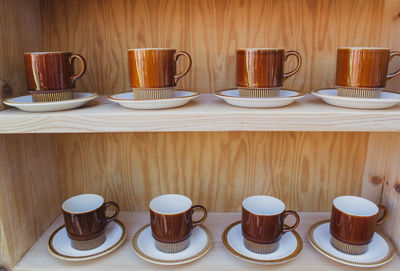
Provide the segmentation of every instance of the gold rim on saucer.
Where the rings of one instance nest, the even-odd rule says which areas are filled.
[[[196,97],[200,95],[200,93],[191,91],[181,90],[174,90],[174,94],[176,92],[184,91],[194,93],[192,94],[187,96],[175,97],[159,99],[155,99],[158,100],[162,100],[162,101],[174,99],[186,99],[192,97]],[[108,99],[116,101],[153,101],[155,100],[143,99],[135,99],[137,98],[131,99],[125,99],[115,98],[116,95],[124,94],[129,92],[124,92],[122,93],[113,94],[106,97],[108,98]]]
[[[32,102],[16,102],[12,101],[13,99],[26,96],[33,96],[31,95],[25,95],[9,98],[5,100],[4,101],[4,102],[12,104],[16,104],[16,105],[20,104],[29,105],[42,105],[46,104],[47,105],[50,103],[55,104],[53,103],[60,104],[67,102],[74,102],[80,100],[84,100],[98,97],[98,94],[96,93],[82,92],[72,92],[75,93],[87,93],[92,94],[89,96],[76,98],[72,97],[72,99],[60,101],[48,102],[33,102],[33,99]]]
[[[279,259],[266,260],[262,260],[250,257],[249,257],[238,252],[229,244],[228,239],[228,234],[232,228],[241,223],[241,221],[237,221],[227,227],[224,231],[222,236],[222,240],[227,250],[234,255],[244,260],[256,263],[265,264],[279,264],[287,262],[291,260],[292,260],[298,256],[302,249],[303,245],[301,238],[297,232],[295,231],[291,231],[295,237],[297,242],[297,246],[295,250],[287,256],[284,257]]]
[[[315,249],[325,256],[334,260],[341,263],[354,266],[355,265],[361,267],[374,267],[382,265],[387,263],[393,258],[394,254],[394,246],[391,240],[385,235],[381,232],[377,231],[381,237],[385,240],[389,248],[387,253],[382,259],[372,262],[367,263],[352,261],[332,255],[332,254],[324,249],[318,244],[314,238],[314,232],[316,228],[323,224],[331,222],[328,218],[327,220],[320,221],[312,225],[308,231],[308,237],[310,242]]]
[[[55,257],[63,260],[72,261],[80,261],[94,259],[105,255],[115,250],[122,245],[126,238],[127,234],[127,232],[123,223],[116,219],[112,221],[119,225],[122,229],[122,233],[120,239],[112,246],[100,252],[91,255],[85,256],[71,256],[67,255],[57,252],[57,251],[52,244],[53,239],[58,232],[66,226],[64,225],[63,225],[58,228],[53,232],[48,240],[47,245],[48,251]]]
[[[225,97],[235,99],[269,99],[273,100],[280,99],[291,99],[297,97],[305,96],[306,93],[305,93],[301,91],[290,89],[282,88],[279,90],[283,90],[295,92],[297,93],[296,95],[283,97],[279,96],[275,97],[248,97],[234,96],[222,94],[224,93],[222,92],[236,90],[240,91],[239,90],[238,88],[231,88],[229,89],[225,89],[216,91],[215,94],[216,95],[221,97]]]
[[[213,240],[212,235],[208,228],[207,227],[203,225],[199,225],[198,228],[199,227],[206,233],[208,242],[207,243],[207,244],[201,251],[194,255],[187,257],[175,260],[170,260],[158,259],[148,255],[143,252],[139,247],[138,240],[141,233],[151,225],[149,223],[138,230],[134,235],[132,239],[132,246],[134,250],[138,256],[145,260],[156,264],[167,265],[175,265],[188,263],[197,260],[203,256],[211,249]]]

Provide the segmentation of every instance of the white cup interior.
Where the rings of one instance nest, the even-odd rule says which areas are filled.
[[[186,211],[192,207],[192,202],[188,197],[178,194],[165,194],[152,199],[149,205],[150,209],[157,213],[162,214],[176,214],[181,213]]]
[[[285,204],[280,200],[272,196],[256,195],[257,196],[252,196],[245,199],[242,203],[243,208],[250,212],[255,214],[258,215],[263,215],[267,216],[270,215],[274,215],[282,213],[285,209]]]
[[[103,205],[104,201],[103,197],[99,195],[93,194],[82,194],[70,198],[65,201],[62,205],[62,209],[67,212],[75,214],[84,213],[86,213],[95,210]]]
[[[341,196],[334,199],[333,204],[336,208],[344,213],[351,215],[358,216],[372,216],[378,213],[379,209],[376,204],[371,201],[367,199],[355,196]]]

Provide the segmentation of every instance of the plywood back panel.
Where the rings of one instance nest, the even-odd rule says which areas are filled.
[[[24,52],[33,51],[39,51],[43,50],[41,18],[39,0],[1,0],[0,3],[0,110],[5,108],[1,99],[10,96],[17,96],[26,92],[26,84],[24,60],[23,56]]]
[[[59,167],[63,193],[65,198],[82,193],[100,193],[107,199],[119,202],[123,210],[147,210],[149,202],[154,196],[165,193],[181,193],[190,196],[195,203],[204,204],[211,211],[239,211],[243,199],[247,196],[257,194],[269,194],[280,198],[286,202],[288,208],[304,211],[325,211],[330,210],[332,198],[344,194],[360,195],[368,137],[368,133],[276,132],[265,133],[261,132],[198,132],[194,133],[143,133],[73,134],[57,135]]]
[[[129,89],[129,81],[126,49],[130,48],[151,47],[168,47],[185,50],[192,55],[194,65],[190,73],[179,82],[177,87],[208,92],[235,86],[235,49],[245,47],[281,47],[287,50],[298,50],[303,57],[303,65],[299,72],[284,83],[286,87],[308,91],[312,89],[333,86],[335,74],[336,50],[338,46],[384,46],[400,50],[397,34],[400,30],[399,17],[400,1],[396,0],[279,0],[214,0],[210,1],[192,0],[149,0],[77,1],[63,0],[59,1],[46,0],[42,2],[42,13],[45,48],[49,50],[70,50],[84,55],[88,62],[88,72],[77,84],[78,89],[94,91],[104,94],[119,92]],[[400,78],[392,80],[390,87],[400,89]],[[289,61],[288,66],[293,67],[295,61]],[[400,65],[400,60],[398,64],[394,63],[392,69]]]
[[[61,195],[61,189],[58,177],[56,150],[54,135],[1,135],[0,140],[0,190],[2,194],[0,198],[0,266],[12,267],[41,235],[60,213]]]

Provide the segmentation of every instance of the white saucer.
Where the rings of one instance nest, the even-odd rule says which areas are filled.
[[[243,97],[239,96],[239,89],[231,89],[229,90],[223,90],[216,92],[216,96],[225,100],[228,104],[241,107],[256,108],[270,108],[281,107],[286,106],[292,103],[296,100],[300,99],[306,95],[298,91],[281,89],[280,92],[280,97],[275,97],[271,98],[267,97],[265,98],[261,98]]]
[[[73,99],[69,100],[52,102],[33,102],[31,95],[17,97],[15,98],[10,98],[4,101],[3,102],[7,105],[15,107],[23,111],[32,112],[46,112],[59,111],[77,108],[82,106],[89,101],[94,99],[99,96],[95,93],[81,92],[73,92]]]
[[[78,250],[72,247],[64,225],[58,228],[50,237],[48,241],[48,249],[51,254],[56,257],[63,260],[70,261],[79,261],[88,260],[100,257],[109,253],[113,251],[119,247],[123,243],[126,238],[126,230],[124,225],[118,220],[114,220],[107,225],[106,230],[106,241],[100,246],[94,249],[88,250]]]
[[[241,227],[241,220],[232,224],[226,228],[222,236],[223,242],[228,251],[237,257],[243,260],[254,263],[270,265],[275,264],[279,264],[287,262],[296,258],[302,249],[302,241],[300,237],[296,231],[288,232],[284,234],[279,242],[279,246],[277,250],[271,253],[267,254],[261,254],[255,253],[249,250],[244,246],[243,241],[243,237]]]
[[[383,265],[389,262],[393,258],[394,252],[393,243],[386,236],[381,233],[375,233],[371,243],[369,244],[367,252],[360,255],[350,255],[337,250],[332,246],[330,241],[331,235],[329,229],[330,223],[328,219],[315,224],[310,228],[308,233],[309,239],[314,248],[327,257],[335,261],[346,265],[358,267],[375,267]]]
[[[198,226],[193,229],[189,246],[181,252],[173,253],[166,253],[161,251],[156,248],[155,241],[152,236],[150,224],[143,226],[133,237],[132,245],[135,252],[138,256],[146,261],[156,264],[163,265],[177,265],[192,262],[204,256],[211,248],[213,239],[210,231],[203,225]]]
[[[318,90],[312,90],[311,93],[316,96],[320,98],[327,103],[336,106],[349,108],[362,109],[383,109],[392,107],[400,103],[400,94],[392,92],[386,91],[385,90],[381,92],[381,98],[361,98],[347,97],[337,96],[337,89],[320,89]]]
[[[177,107],[182,106],[186,104],[200,95],[199,93],[189,91],[185,91],[175,90],[173,98],[160,99],[156,100],[143,100],[135,99],[133,91],[112,95],[108,96],[108,99],[113,102],[119,103],[121,106],[132,109],[164,109]]]

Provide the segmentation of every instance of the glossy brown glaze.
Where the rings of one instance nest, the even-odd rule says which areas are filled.
[[[386,219],[387,215],[387,209],[383,206],[379,206],[379,209],[384,211],[380,217],[378,212],[377,214],[370,216],[357,216],[348,214],[343,212],[332,205],[331,219],[330,224],[330,233],[337,239],[343,242],[355,245],[361,245],[368,244],[372,239],[374,233],[376,229],[376,225],[382,223]]]
[[[107,202],[97,209],[90,212],[84,213],[71,213],[63,210],[64,223],[65,222],[67,233],[70,239],[79,241],[83,241],[90,240],[99,236],[102,235],[105,230],[106,225],[117,217],[119,213],[119,207],[117,203],[113,202]],[[106,209],[111,206],[114,206],[115,210],[114,215],[110,217],[106,217],[105,213]]]
[[[128,51],[128,61],[130,77],[130,82],[131,88],[161,88],[174,87],[180,78],[181,78],[189,72],[192,63],[190,55],[183,51],[177,52],[173,49],[132,49]],[[176,72],[176,62],[180,56],[184,56],[187,61],[187,65],[184,71],[178,74]]]
[[[284,49],[239,49],[236,53],[236,63],[237,85],[238,87],[249,88],[273,88],[282,87],[285,79],[295,74],[301,68],[301,57],[299,53],[295,51],[289,51],[285,53]],[[297,59],[298,63],[296,67],[293,71],[284,74],[284,63],[290,55],[294,55]]]
[[[71,89],[75,87],[75,82],[86,72],[86,63],[83,57],[77,54],[74,54],[70,52],[54,52],[44,53],[39,52],[35,53],[25,53],[24,55],[26,72],[28,87],[29,90],[54,90]],[[78,74],[74,74],[73,62],[75,58],[79,59],[81,63],[81,70]]]
[[[400,70],[390,74],[388,74],[388,64],[392,57],[400,55],[400,52],[392,52],[388,49],[382,48],[350,48],[338,48],[337,53],[336,80],[336,86],[355,88],[384,88],[386,85],[386,81],[400,74]]]
[[[150,209],[150,221],[152,232],[153,237],[158,241],[165,243],[175,243],[183,241],[190,237],[193,228],[198,225],[202,223],[206,220],[207,216],[207,211],[203,206],[199,205],[195,205],[186,211],[181,213],[173,214],[161,214],[154,211]],[[200,210],[204,214],[202,218],[197,221],[193,221],[192,218],[193,213]]]
[[[249,211],[242,206],[242,224],[241,222],[243,236],[248,240],[260,244],[265,244],[274,243],[280,240],[283,233],[294,230],[298,226],[299,222],[299,217],[297,213],[293,211],[284,211],[278,214],[274,215],[261,215],[255,214]],[[297,219],[294,225],[289,227],[284,224],[285,216],[292,215]]]

